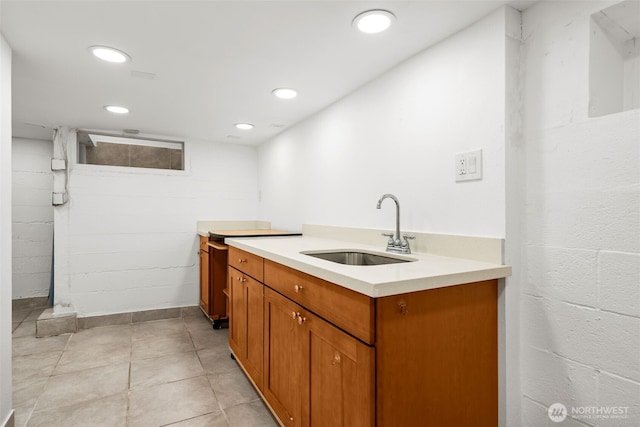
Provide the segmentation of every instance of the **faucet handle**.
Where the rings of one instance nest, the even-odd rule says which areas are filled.
[[[382,236],[388,237],[389,239],[388,244],[394,245],[394,240],[393,238],[394,234],[392,233],[382,233]]]
[[[403,237],[402,243],[402,247],[404,247],[408,248],[409,246],[409,240],[411,240],[415,239],[415,236],[407,235],[409,234],[404,234]]]

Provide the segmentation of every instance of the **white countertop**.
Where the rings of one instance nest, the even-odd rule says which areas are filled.
[[[392,254],[386,252],[384,247],[376,247],[363,244],[305,236],[296,237],[265,237],[257,239],[230,238],[224,239],[227,244],[314,276],[326,280],[371,297],[380,297],[506,277],[511,275],[511,267],[507,266],[459,258],[455,258],[422,253],[413,253],[408,255]],[[328,250],[373,252],[382,255],[400,258],[408,258],[417,260],[412,262],[371,266],[353,266],[336,263],[299,253],[303,251],[325,251]]]

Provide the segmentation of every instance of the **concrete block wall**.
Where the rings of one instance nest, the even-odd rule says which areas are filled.
[[[525,175],[524,256],[525,273],[521,291],[522,371],[522,425],[534,427],[549,425],[578,426],[640,426],[640,113],[639,109],[595,118],[588,118],[589,92],[589,39],[591,14],[616,2],[542,2],[523,12],[523,58]],[[557,402],[566,406],[570,416],[561,424],[553,423],[547,415],[548,406]],[[626,414],[615,419],[596,414],[574,413],[574,411],[605,410],[611,407],[623,407]]]
[[[257,212],[257,163],[255,147],[191,140],[185,142],[185,171],[176,171],[77,164],[71,160],[68,191],[70,202],[54,208],[55,230],[55,289],[54,312],[57,316],[74,312],[79,318],[104,315],[197,305],[199,300],[198,248],[197,222],[202,219],[237,220],[255,219]],[[75,133],[70,132],[72,140],[67,145],[69,159],[76,159]]]
[[[13,299],[49,296],[53,238],[53,209],[52,204],[53,176],[51,170],[52,142],[48,141],[17,138],[12,139],[12,211]]]

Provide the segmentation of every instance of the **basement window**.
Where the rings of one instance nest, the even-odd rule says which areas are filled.
[[[590,53],[589,64],[589,117],[597,117],[640,108],[640,1],[626,0],[591,15]]]
[[[143,168],[177,170],[184,170],[184,142],[176,141],[95,133],[87,131],[79,131],[77,135],[78,141],[78,163],[83,164],[137,168]]]

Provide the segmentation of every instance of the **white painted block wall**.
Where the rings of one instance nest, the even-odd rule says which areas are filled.
[[[51,170],[52,142],[48,141],[18,138],[13,138],[12,169],[12,209],[13,299],[48,296],[50,284],[53,240],[53,208],[51,202],[51,195],[53,188],[53,178]]]
[[[590,14],[608,6],[613,2],[542,2],[523,12],[524,125],[525,171],[524,262],[526,269],[521,302],[523,426],[556,425],[547,418],[547,407],[556,402],[563,403],[571,414],[572,408],[617,406],[628,408],[628,418],[611,420],[577,417],[558,425],[640,426],[640,110],[635,110],[588,119],[589,93],[589,48]]]
[[[75,312],[80,317],[164,308],[197,305],[199,296],[199,270],[197,220],[254,220],[257,214],[257,173],[256,150],[252,147],[191,140],[185,143],[185,171],[170,171],[71,164],[69,187],[69,203],[54,209],[56,236],[56,284],[54,305],[56,313]],[[72,144],[69,157],[74,158],[75,148]]]
[[[11,140],[11,68],[12,52],[10,47],[0,31],[0,425],[6,425],[12,413],[12,361],[11,328],[12,322],[11,251]]]

